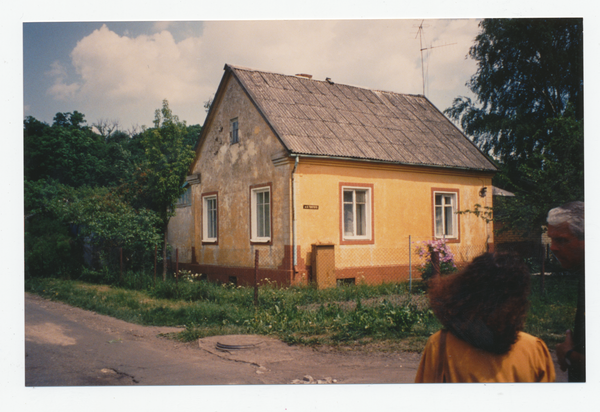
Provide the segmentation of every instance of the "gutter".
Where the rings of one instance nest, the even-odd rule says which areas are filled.
[[[293,272],[296,273],[297,259],[297,230],[296,207],[296,184],[294,176],[298,165],[300,156],[296,154],[294,167],[291,174],[292,188],[292,210],[293,228],[292,226],[293,238],[292,242],[293,244]]]

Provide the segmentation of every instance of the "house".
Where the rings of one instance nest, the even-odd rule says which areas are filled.
[[[216,281],[252,284],[255,274],[255,251],[259,251],[259,277],[263,282],[267,278],[281,285],[301,284],[313,280],[321,286],[331,286],[338,282],[377,283],[407,279],[417,261],[411,242],[444,237],[459,260],[468,261],[494,244],[491,224],[472,215],[455,213],[480,204],[492,207],[492,197],[485,193],[497,168],[424,96],[401,94],[338,84],[330,79],[316,80],[307,74],[283,75],[225,64],[224,73],[203,127],[189,175],[191,202],[180,204],[169,225],[168,240],[177,249],[180,265]]]

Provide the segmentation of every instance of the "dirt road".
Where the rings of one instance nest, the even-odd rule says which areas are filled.
[[[415,353],[387,352],[340,351],[324,348],[317,350],[305,347],[289,346],[276,339],[259,336],[225,336],[207,338],[193,343],[178,343],[158,335],[182,330],[168,327],[144,327],[27,294],[25,298],[25,374],[26,386],[159,385],[293,384],[321,383],[326,384],[352,384],[409,383],[413,382],[420,355]]]

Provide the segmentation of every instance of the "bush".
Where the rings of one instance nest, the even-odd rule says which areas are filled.
[[[453,273],[457,270],[454,260],[454,255],[446,243],[445,239],[438,239],[440,240],[435,240],[419,242],[421,244],[417,247],[416,252],[420,257],[425,258],[425,262],[420,267],[422,281],[428,281],[433,275],[433,265],[431,259],[431,251],[438,252],[439,258],[440,274],[445,275]]]
[[[25,277],[50,277],[67,278],[76,277],[83,264],[83,247],[69,231],[69,226],[45,216],[41,215],[29,217],[25,223]]]

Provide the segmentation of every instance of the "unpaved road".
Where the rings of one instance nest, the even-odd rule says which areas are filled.
[[[340,351],[324,348],[317,350],[305,347],[287,345],[276,339],[256,336],[222,336],[202,339],[198,342],[180,343],[159,336],[158,334],[181,331],[177,328],[140,326],[59,303],[46,300],[35,295],[25,294],[25,386],[89,386],[112,385],[213,385],[236,384],[301,384],[305,383],[346,384],[413,383],[420,357],[418,353],[386,352]]]
[[[344,384],[413,383],[420,357],[417,353],[395,352],[340,351],[329,348],[314,349],[300,346],[290,346],[276,339],[262,336],[221,336],[202,339],[198,342],[181,343],[160,336],[160,334],[181,331],[179,328],[141,326],[41,298],[35,295],[25,294],[25,385],[30,387],[51,386],[160,385],[295,384],[313,383]],[[566,382],[566,373],[560,371],[555,361],[558,382]]]

